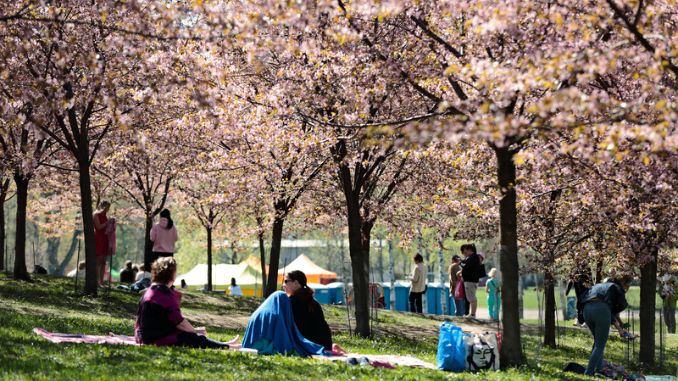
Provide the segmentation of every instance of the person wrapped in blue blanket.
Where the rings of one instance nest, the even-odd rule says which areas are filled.
[[[341,348],[332,342],[331,331],[324,317],[322,308],[313,297],[313,291],[307,284],[305,274],[300,271],[292,271],[286,275],[284,288],[286,292],[277,292],[268,297],[264,302],[251,316],[242,343],[243,347],[257,349],[260,354],[279,354],[304,356],[321,355],[333,352],[344,352]]]

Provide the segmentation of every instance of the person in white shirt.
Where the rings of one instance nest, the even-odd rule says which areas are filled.
[[[143,264],[139,266],[139,271],[136,275],[135,281],[137,282],[141,280],[146,278],[151,279],[151,273],[147,271],[145,271],[145,267]]]
[[[66,276],[72,278],[76,277],[76,272],[79,279],[85,279],[86,268],[85,261],[81,261],[76,269],[71,270]]]
[[[235,278],[231,278],[231,284],[229,287],[229,293],[230,295],[239,296],[243,296],[243,294],[241,288],[236,284],[236,280]]]

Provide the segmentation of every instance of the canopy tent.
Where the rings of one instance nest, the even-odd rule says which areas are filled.
[[[256,290],[258,285],[259,290],[261,287],[260,272],[247,264],[217,264],[212,266],[212,284],[215,286],[228,286],[231,282],[231,278],[235,278],[238,285],[242,287],[244,294],[246,289]],[[207,284],[207,264],[198,264],[187,273],[177,277],[174,284],[180,284],[183,279],[188,286],[202,286]],[[261,292],[252,292],[258,294]]]
[[[247,258],[240,262],[240,264],[246,264],[253,268],[260,274],[261,274],[261,260],[257,256],[251,255],[247,257]],[[269,267],[270,266],[266,265],[266,270],[268,274],[268,269]]]
[[[337,273],[324,269],[317,265],[309,258],[306,255],[302,254],[284,268],[278,271],[278,282],[282,282],[285,273],[296,270],[302,271],[306,275],[308,283],[312,283],[327,284],[333,282],[337,279]]]

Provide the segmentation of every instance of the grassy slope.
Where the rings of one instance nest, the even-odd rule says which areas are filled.
[[[538,350],[538,336],[525,334],[525,348],[530,361],[528,368],[484,375],[452,374],[431,370],[401,368],[392,370],[350,366],[342,364],[279,356],[254,356],[233,352],[171,348],[52,344],[30,332],[35,326],[58,332],[104,334],[111,332],[132,335],[137,301],[136,296],[113,291],[110,295],[94,299],[78,296],[72,290],[72,283],[60,278],[40,278],[32,284],[18,283],[0,275],[0,370],[0,379],[130,379],[143,374],[143,379],[217,379],[221,380],[296,379],[331,379],[335,380],[364,379],[401,379],[408,380],[452,378],[457,379],[504,379],[527,380],[536,376],[541,379],[577,379],[558,371],[568,361],[585,362],[591,340],[586,332],[571,330],[561,350]],[[396,313],[382,313],[376,327],[377,333],[375,340],[350,339],[346,334],[345,310],[335,307],[325,307],[326,314],[335,332],[335,340],[353,352],[372,353],[409,354],[434,363],[437,344],[436,330],[439,320]],[[184,315],[207,325],[210,336],[224,340],[242,332],[247,316],[257,307],[254,300],[208,296],[197,293],[186,293],[183,302]],[[623,362],[623,343],[617,339],[611,339],[608,354],[612,361]],[[678,341],[674,335],[671,343],[674,352],[669,357],[675,370]]]

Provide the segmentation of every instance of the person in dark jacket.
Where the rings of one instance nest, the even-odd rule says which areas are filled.
[[[129,259],[125,262],[125,266],[120,272],[120,282],[123,283],[127,283],[129,284],[134,283],[135,279],[135,275],[132,267],[132,263]]]
[[[630,334],[624,328],[618,314],[627,308],[628,304],[625,298],[625,294],[629,287],[631,279],[630,277],[625,277],[602,283],[596,284],[583,295],[581,303],[584,305],[583,315],[586,323],[594,337],[594,344],[585,374],[590,375],[594,375],[601,368],[605,348],[609,335],[610,326],[614,324],[618,331],[621,337],[628,339],[632,338]]]
[[[313,295],[314,291],[307,285],[307,278],[303,272],[296,270],[288,273],[284,280],[284,289],[290,299],[295,323],[301,334],[307,339],[317,344],[321,345],[327,350],[332,350],[332,338],[331,331],[324,317],[324,313],[319,303],[314,299]]]
[[[476,315],[477,305],[477,299],[476,295],[479,279],[480,281],[481,263],[480,256],[478,255],[474,244],[467,244],[462,247],[462,251],[465,256],[461,263],[463,280],[465,289],[465,296],[469,303],[469,308],[465,311],[474,319]]]

